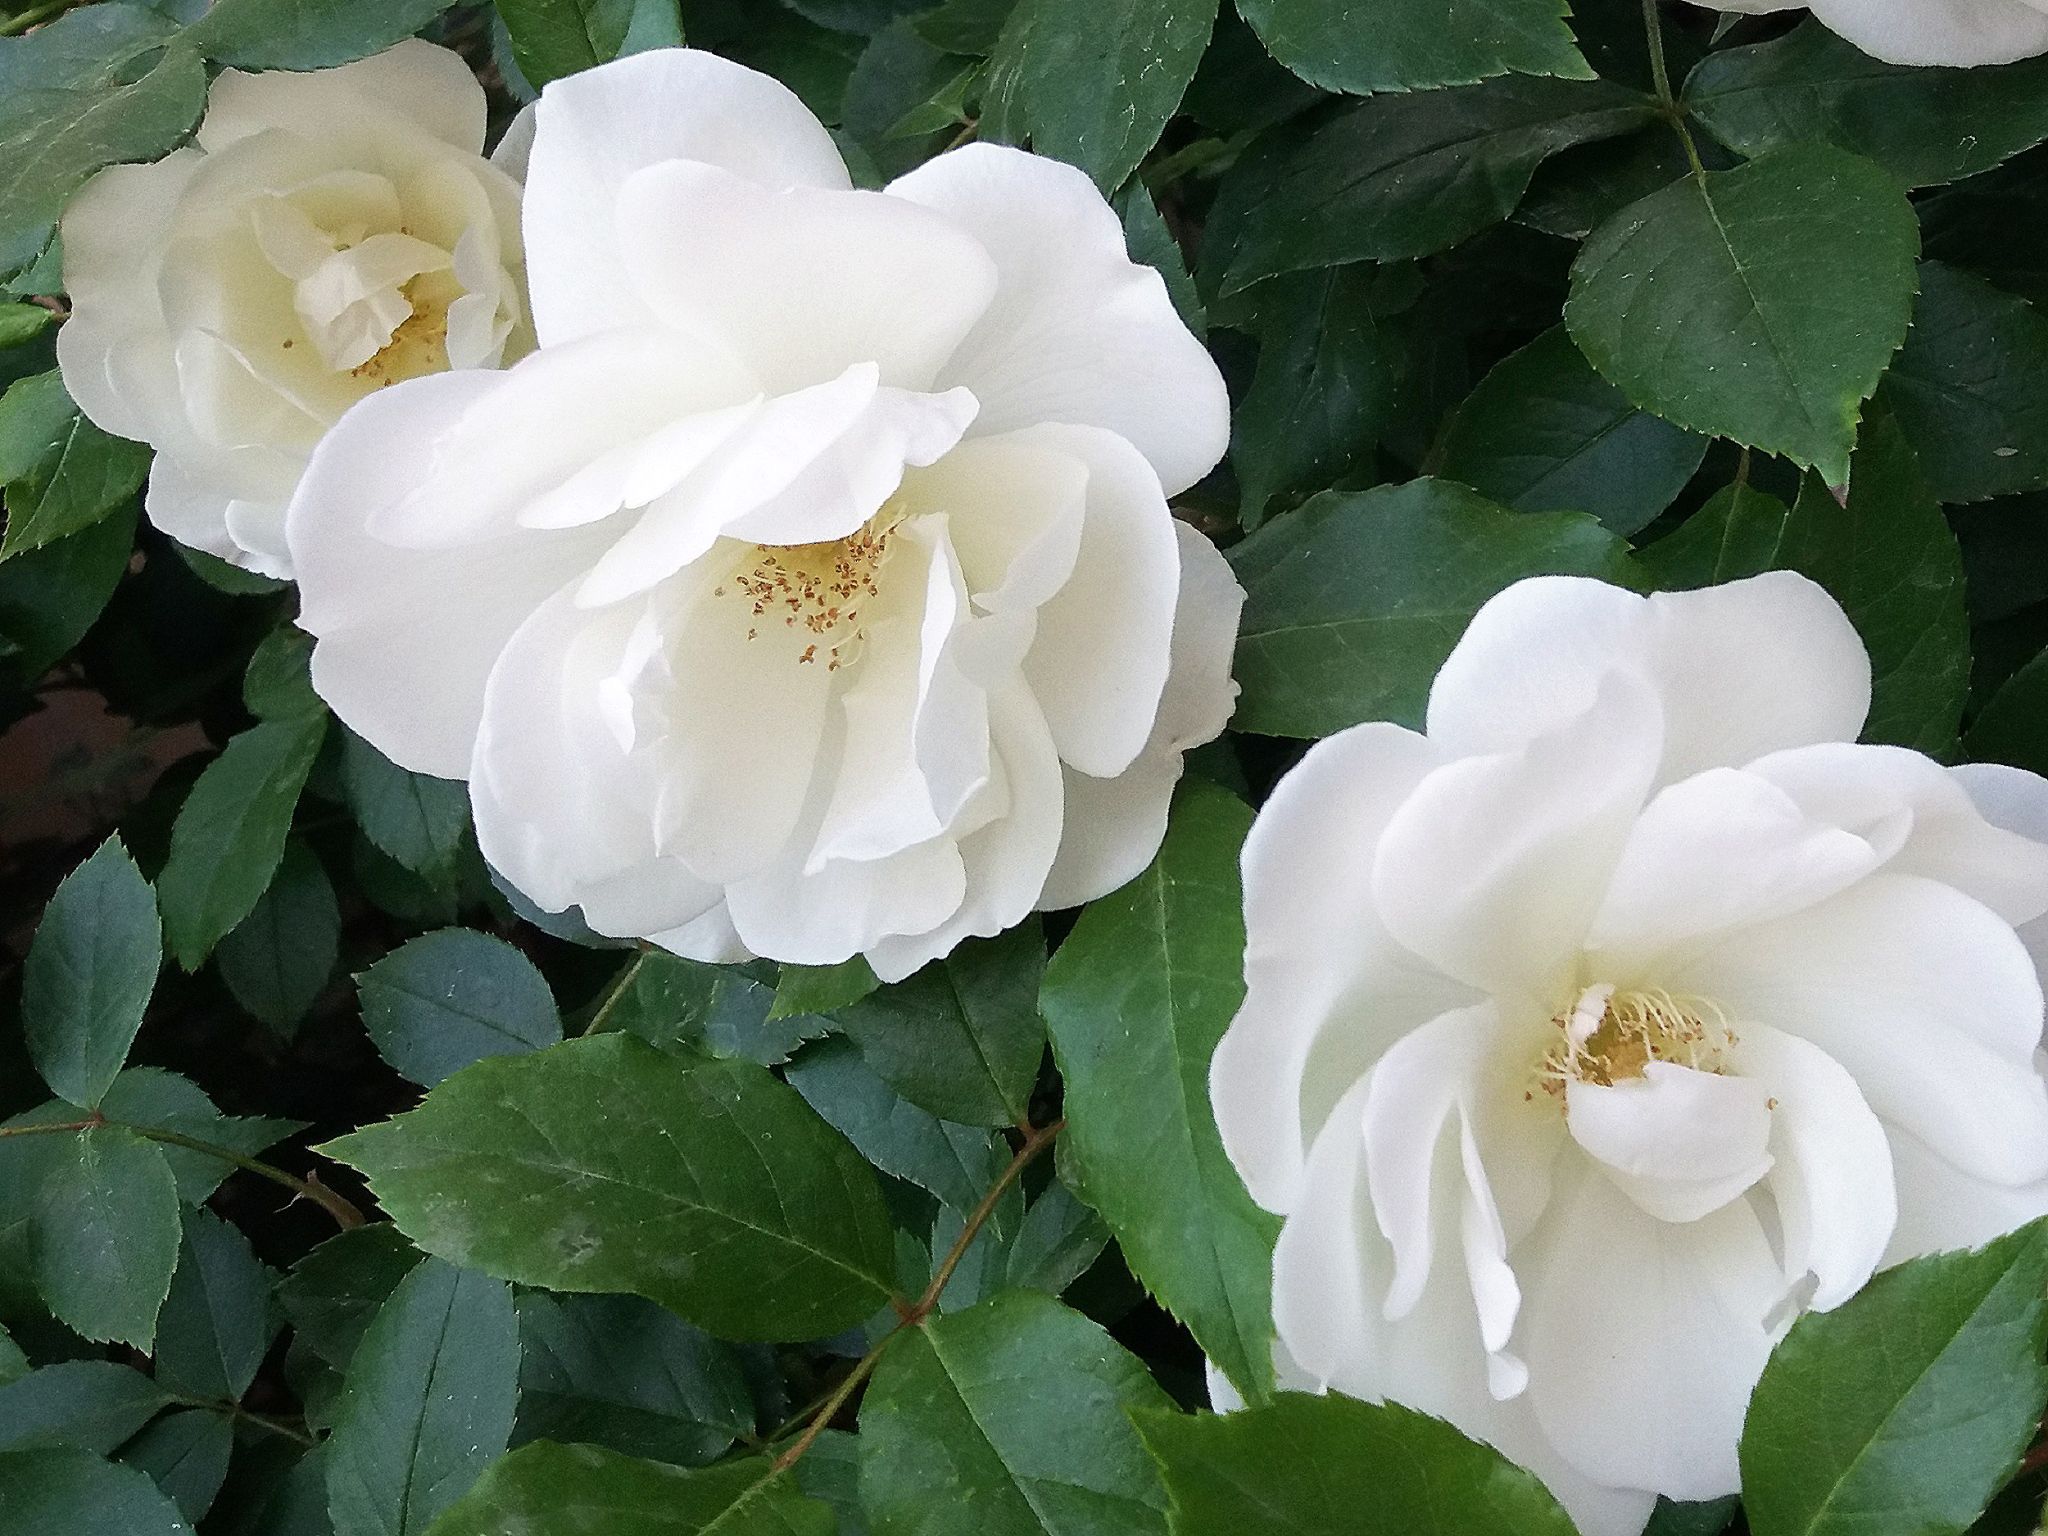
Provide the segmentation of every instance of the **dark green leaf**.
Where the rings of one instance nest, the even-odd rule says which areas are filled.
[[[288,1039],[333,975],[339,949],[340,919],[335,891],[321,863],[303,842],[289,839],[275,876],[248,916],[221,940],[215,956],[223,980],[242,1007]]]
[[[1005,1254],[1003,1284],[1058,1295],[1090,1268],[1109,1242],[1109,1230],[1097,1214],[1075,1197],[1062,1182],[1054,1181],[1033,1200]]]
[[[1008,1148],[989,1130],[944,1121],[899,1096],[870,1066],[851,1041],[834,1038],[810,1046],[787,1067],[785,1078],[825,1120],[842,1133],[867,1160],[884,1171],[921,1187],[960,1213],[971,1210],[1009,1162]]]
[[[940,0],[936,6],[916,18],[915,25],[920,35],[937,47],[960,54],[985,56],[993,51],[1006,21],[1019,0]]]
[[[250,713],[261,719],[287,718],[323,710],[324,706],[310,684],[310,661],[313,645],[312,637],[294,625],[281,624],[266,635],[253,653],[244,674],[243,700]]]
[[[0,1451],[29,1451],[62,1445],[105,1454],[125,1441],[169,1403],[169,1397],[149,1379],[129,1367],[108,1361],[82,1360],[46,1366],[0,1388]]]
[[[172,835],[169,857],[156,883],[171,951],[185,969],[196,969],[223,936],[246,918],[271,881],[281,859],[293,812],[326,730],[324,714],[266,721],[232,739],[223,753],[203,771],[180,811]]]
[[[1247,528],[1257,527],[1276,498],[1324,489],[1369,458],[1390,407],[1398,375],[1396,351],[1376,322],[1371,303],[1376,270],[1371,264],[1359,263],[1312,272],[1284,274],[1257,288],[1254,327],[1260,342],[1256,369],[1232,427],[1231,457],[1240,485],[1240,519]]]
[[[767,979],[773,968],[718,966],[685,960],[662,951],[644,950],[627,963],[627,973],[588,1027],[588,1033],[604,1029],[629,1032],[666,1050],[683,1049],[770,1065],[781,1065],[799,1045],[830,1030],[831,1020],[809,1014],[771,1020],[776,987]]]
[[[1632,584],[1627,545],[1587,515],[1512,513],[1450,482],[1425,479],[1359,493],[1329,493],[1266,525],[1230,552],[1247,596],[1235,665],[1243,691],[1233,723],[1239,730],[1316,738],[1372,718],[1419,726],[1430,682],[1479,607],[1504,587],[1531,574],[1578,574]]]
[[[566,1446],[544,1441],[525,1446],[491,1467],[470,1494],[435,1523],[431,1536],[501,1536],[508,1531],[546,1532],[546,1536],[834,1536],[831,1508],[800,1493],[791,1478],[764,1459],[749,1458],[698,1469],[685,1469],[580,1445]]]
[[[366,1328],[396,1287],[419,1263],[422,1255],[390,1223],[379,1223],[336,1234],[301,1259],[279,1285],[277,1297],[299,1340],[334,1367],[346,1369]]]
[[[1922,263],[1913,327],[1884,381],[1882,399],[1897,418],[1937,499],[1947,503],[1970,502],[2048,485],[2048,322],[2031,305],[1961,270],[1931,261]]]
[[[823,966],[782,965],[779,971],[772,1004],[766,1017],[768,1023],[796,1016],[825,1014],[851,1005],[873,992],[880,984],[865,958],[858,955],[837,965]]]
[[[2048,1228],[2038,1221],[1975,1252],[1929,1255],[1883,1273],[1843,1307],[1802,1317],[1774,1352],[1751,1398],[1740,1444],[1744,1503],[1754,1536],[1907,1536],[1964,1530],[1986,1506],[2034,1436],[2048,1390],[2043,1351],[2048,1344]]]
[[[25,36],[0,39],[0,273],[19,269],[37,258],[65,201],[93,172],[112,162],[154,159],[169,150],[200,115],[206,96],[206,75],[198,55],[177,40],[177,26],[138,4],[109,3],[78,8]]]
[[[54,322],[55,316],[51,310],[39,304],[22,302],[0,303],[0,349],[18,346],[38,337]]]
[[[161,1149],[118,1127],[99,1126],[75,1133],[48,1137],[55,1149],[38,1194],[34,1263],[38,1288],[52,1313],[81,1336],[96,1341],[118,1341],[146,1351],[152,1344],[159,1310],[169,1289],[179,1247],[178,1197],[175,1181]]]
[[[191,1536],[191,1529],[176,1506],[142,1472],[108,1462],[87,1452],[38,1450],[0,1453],[0,1530],[25,1533],[73,1533],[112,1536]]]
[[[1276,58],[1309,83],[1331,90],[1363,94],[1468,84],[1510,73],[1589,79],[1594,77],[1564,20],[1570,9],[1560,0],[1454,0],[1448,5],[1420,0],[1381,0],[1365,20],[1348,0],[1242,0],[1241,9]]]
[[[471,819],[465,784],[413,772],[392,762],[351,731],[343,740],[341,779],[349,806],[364,834],[383,852],[407,868],[430,877],[447,871],[455,859]]]
[[[1271,1381],[1269,1281],[1276,1223],[1253,1205],[1224,1153],[1208,1103],[1209,1058],[1242,999],[1243,924],[1238,851],[1252,818],[1249,809],[1221,788],[1190,778],[1177,795],[1164,846],[1148,871],[1122,890],[1089,905],[1047,972],[1042,1002],[1066,1089],[1063,1164],[1078,1177],[1077,1192],[1106,1219],[1132,1269],[1241,1389],[1256,1396]]]
[[[1395,1404],[1369,1404],[1346,1397],[1283,1394],[1265,1406],[1222,1415],[1140,1414],[1137,1429],[1162,1469],[1172,1501],[1174,1536],[1226,1531],[1238,1536],[1575,1536],[1572,1523],[1538,1479],[1440,1421]]]
[[[1660,1496],[1643,1536],[1719,1536],[1730,1525],[1740,1507],[1740,1500],[1733,1495],[1714,1500],[1675,1502]]]
[[[117,1076],[143,1019],[161,961],[161,933],[152,892],[117,837],[110,839],[62,881],[44,912],[24,967],[22,1010],[28,1048],[39,1073],[54,1092],[72,1103],[94,1109]]]
[[[2022,666],[1997,689],[1978,714],[1965,739],[1971,760],[1998,762],[2048,775],[2048,651],[2044,651]]]
[[[0,667],[22,687],[33,682],[81,638],[98,617],[129,566],[138,512],[131,504],[78,533],[0,564]]]
[[[690,1066],[625,1034],[575,1040],[534,1054],[483,1060],[434,1089],[416,1111],[343,1138],[325,1150],[368,1174],[373,1191],[402,1229],[427,1251],[522,1282],[553,1288],[643,1294],[721,1337],[783,1339],[821,1337],[867,1318],[888,1296],[894,1258],[885,1211],[867,1165],[787,1087],[760,1068],[736,1061]]]
[[[1708,442],[1636,408],[1586,362],[1560,326],[1496,365],[1451,418],[1440,446],[1436,473],[1465,484],[1502,505],[1521,511],[1578,511],[1592,514],[1615,533],[1628,536],[1647,526],[1672,503],[1701,464]]]
[[[1545,161],[1532,178],[1527,193],[1513,212],[1515,222],[1565,240],[1579,241],[1619,210],[1682,178],[1689,168],[1681,142],[1661,121],[1635,132],[1569,149]],[[1706,156],[1714,153],[1713,141],[1704,141]]]
[[[383,1058],[410,1080],[429,1087],[484,1057],[541,1049],[562,1039],[561,1021],[548,986],[531,961],[505,941],[470,929],[445,929],[415,938],[378,961],[357,979],[365,1024]]]
[[[186,32],[186,40],[212,60],[245,68],[311,70],[342,64],[380,51],[414,33],[448,7],[452,0],[382,0],[368,8],[356,0],[215,0],[205,15]]]
[[[622,1453],[687,1465],[711,1462],[754,1427],[753,1402],[745,1374],[732,1350],[649,1302],[630,1296],[552,1296],[528,1291],[517,1300],[521,1342],[520,1400],[515,1445],[539,1439],[597,1444]]]
[[[617,57],[624,49],[637,10],[635,0],[497,0],[497,8],[511,37],[515,60],[526,79],[537,89],[556,78],[590,68]]]
[[[1514,208],[1540,161],[1567,147],[1627,132],[1653,120],[1654,104],[1637,93],[1603,82],[1510,78],[1457,89],[1369,97],[1303,131],[1283,128],[1264,152],[1246,156],[1226,181],[1210,221],[1203,266],[1214,269],[1227,295],[1278,273],[1364,260],[1394,260],[1440,252],[1502,219]]]
[[[883,1358],[861,1404],[860,1485],[863,1506],[876,1536],[915,1531],[927,1536],[1116,1536],[1165,1531],[1164,1495],[1126,1414],[1133,1409],[1166,1409],[1169,1401],[1140,1364],[1095,1324],[1041,1294],[1016,1290],[906,1333]]]
[[[1080,165],[1107,191],[1119,186],[1153,146],[1178,105],[1208,42],[1218,0],[1018,0],[994,46],[983,102],[982,133],[1005,143],[1030,143],[1035,151]]]
[[[1936,184],[1975,175],[2048,137],[2048,61],[2033,59],[1999,68],[1936,68],[1883,64],[1812,20],[1770,42],[1712,53],[1695,68],[1685,85],[1685,105],[1727,146],[1750,158],[1796,142],[1824,142],[1874,161],[1908,186]]]
[[[940,1117],[965,1125],[1012,1125],[1028,1119],[1029,1099],[1044,1053],[1044,1027],[1035,1007],[1045,952],[1039,924],[1034,918],[994,939],[971,939],[897,984],[879,990],[836,1015],[836,1021],[859,1046],[869,1065],[906,1099]]]
[[[156,1374],[163,1384],[188,1396],[238,1401],[248,1389],[279,1327],[272,1291],[278,1277],[257,1259],[243,1233],[201,1207],[183,1212],[183,1239],[177,1268],[157,1323]]]
[[[335,1536],[417,1536],[465,1492],[490,1462],[504,1452],[513,1426],[519,1365],[518,1329],[509,1288],[497,1281],[429,1260],[402,1281],[368,1328],[349,1366],[344,1394],[327,1447],[327,1481]]]
[[[1722,489],[1672,533],[1641,550],[1640,561],[1661,589],[1678,590],[1699,588],[1748,577],[1780,566],[1791,510],[1780,500],[1743,483]]]
[[[155,1068],[124,1069],[104,1098],[100,1110],[113,1123],[180,1133],[245,1155],[255,1155],[304,1127],[302,1122],[261,1117],[224,1117],[204,1093],[186,1078]],[[179,1198],[190,1205],[205,1201],[233,1169],[232,1165],[207,1152],[165,1144],[159,1148],[174,1175]]]
[[[1808,144],[1781,150],[1733,170],[1689,178],[1624,209],[1589,236],[1574,265],[1565,318],[1581,351],[1629,400],[1679,425],[1784,455],[1840,484],[1846,477],[1860,403],[1872,392],[1889,358],[1906,335],[1914,288],[1918,225],[1899,185],[1872,163],[1825,146]]]
[[[1132,259],[1159,270],[1178,315],[1195,336],[1206,337],[1207,318],[1180,245],[1160,212],[1156,201],[1141,180],[1133,180],[1117,196],[1116,203],[1121,215],[1127,245]]]
[[[146,1474],[189,1521],[197,1522],[211,1507],[225,1480],[234,1444],[232,1422],[222,1414],[204,1409],[187,1409],[165,1415],[148,1426],[120,1452],[120,1462]]]
[[[19,1346],[4,1328],[0,1328],[0,1388],[10,1385],[29,1373],[30,1366],[25,1355]]]
[[[0,396],[0,484],[4,484],[7,518],[4,539],[0,539],[0,561],[45,546],[94,524],[139,489],[148,470],[150,451],[146,446],[111,436],[87,421],[73,404],[57,371],[18,380]]]
[[[930,7],[932,0],[783,0],[791,9],[821,26],[865,35],[874,33],[893,22]]]

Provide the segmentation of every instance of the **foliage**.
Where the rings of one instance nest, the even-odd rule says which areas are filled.
[[[0,780],[9,959],[0,981],[0,1532],[349,1536],[1013,1533],[1557,1533],[1570,1524],[1542,1484],[1492,1451],[1407,1408],[1275,1391],[1268,1292],[1274,1230],[1225,1160],[1207,1101],[1208,1058],[1243,995],[1238,852],[1254,809],[1305,742],[1371,719],[1420,724],[1433,674],[1478,606],[1522,575],[1591,575],[1650,592],[1791,568],[1827,586],[1863,633],[1876,669],[1869,739],[2048,769],[2048,255],[2048,62],[1964,71],[1878,65],[1811,21],[1595,0],[1024,0],[56,0],[0,1],[0,727],[63,744],[46,771]],[[333,721],[311,688],[289,587],[173,545],[139,513],[149,452],[84,420],[54,364],[65,307],[56,218],[92,173],[185,144],[220,68],[322,68],[418,32],[459,49],[491,87],[499,128],[542,85],[622,54],[687,41],[777,74],[832,125],[859,182],[873,186],[968,138],[1028,144],[1092,175],[1232,386],[1230,457],[1176,507],[1223,548],[1247,593],[1233,734],[1195,755],[1152,866],[1090,907],[984,937],[890,986],[867,967],[710,966],[606,939],[506,892],[479,854],[463,785],[409,771]],[[1662,1507],[1652,1531],[1881,1536],[2031,1529],[2041,1507],[2045,1238],[2030,1227],[1979,1252],[1922,1258],[1788,1332],[1754,1397],[1741,1449],[1745,1499]],[[1252,1406],[1205,1414],[1205,1360]]]

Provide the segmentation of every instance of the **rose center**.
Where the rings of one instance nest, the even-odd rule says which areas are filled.
[[[368,382],[375,389],[447,368],[447,309],[445,301],[425,290],[430,286],[422,277],[404,284],[399,293],[410,309],[392,330],[388,339],[371,357],[350,369],[351,376]]]
[[[1642,1077],[1651,1062],[1663,1062],[1718,1075],[1724,1073],[1736,1039],[1719,1009],[1706,999],[1674,995],[1659,989],[1617,990],[1611,983],[1588,986],[1569,1007],[1559,1011],[1550,1022],[1555,1033],[1538,1066],[1538,1083],[1543,1091],[1561,1100],[1571,1081],[1607,1086]]]
[[[795,659],[801,664],[823,664],[832,672],[853,660],[865,635],[863,612],[881,593],[880,580],[902,514],[887,506],[854,533],[836,540],[796,545],[754,545],[735,575],[713,591],[717,598],[737,597],[751,604],[748,640],[758,639],[765,627],[778,624],[804,642]]]

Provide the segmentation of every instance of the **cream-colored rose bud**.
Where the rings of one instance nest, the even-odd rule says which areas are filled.
[[[519,183],[482,155],[487,110],[483,89],[455,53],[412,40],[371,58],[317,73],[225,71],[214,83],[196,143],[153,164],[112,167],[96,176],[69,205],[62,222],[66,282],[73,308],[57,346],[67,389],[96,425],[158,449],[145,504],[152,521],[182,543],[265,574],[290,576],[283,515],[314,444],[355,401],[391,383],[453,368],[497,367],[530,350],[519,239]]]

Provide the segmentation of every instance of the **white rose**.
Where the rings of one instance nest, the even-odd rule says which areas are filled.
[[[1854,745],[1870,700],[1870,664],[1835,602],[1803,577],[1780,573],[1697,592],[1642,597],[1586,579],[1544,578],[1516,584],[1481,610],[1434,683],[1424,733],[1369,723],[1319,742],[1273,792],[1245,847],[1248,998],[1212,1061],[1211,1093],[1226,1147],[1257,1201],[1286,1218],[1274,1262],[1274,1313],[1286,1383],[1405,1403],[1442,1416],[1543,1475],[1589,1536],[1635,1536],[1658,1494],[1696,1500],[1735,1492],[1741,1415],[1771,1346],[1801,1309],[1836,1307],[1883,1264],[1984,1240],[2048,1211],[2048,1090],[2036,1065],[2044,995],[2028,944],[2048,923],[2048,781],[2007,768],[1947,769],[1907,749]]]
[[[1159,274],[1128,259],[1117,217],[1083,174],[1016,150],[974,145],[939,157],[880,192],[854,191],[826,129],[778,82],[707,53],[664,49],[554,82],[538,104],[525,197],[526,256],[540,349],[508,371],[423,378],[363,400],[317,450],[288,521],[318,689],[350,725],[409,768],[469,780],[480,842],[490,863],[544,909],[578,906],[599,932],[648,937],[688,957],[832,963],[863,952],[886,979],[1043,908],[1088,899],[1130,879],[1156,851],[1183,748],[1220,731],[1235,693],[1227,672],[1242,594],[1212,546],[1172,519],[1165,500],[1214,465],[1227,443],[1227,397],[1214,364],[1176,316]]]
[[[1897,65],[1970,66],[2003,64],[2048,52],[2048,0],[1859,0],[1693,0],[1716,10],[1760,14],[1805,7],[1820,24],[1874,58]]]
[[[144,507],[153,523],[184,544],[270,575],[289,576],[283,512],[316,442],[350,405],[385,384],[451,368],[494,367],[528,349],[518,249],[519,186],[483,157],[486,96],[459,56],[415,40],[354,64],[312,73],[224,71],[213,84],[196,142],[153,164],[116,166],[99,173],[73,199],[62,220],[65,279],[73,311],[58,335],[58,356],[69,393],[98,427],[157,448]]]

